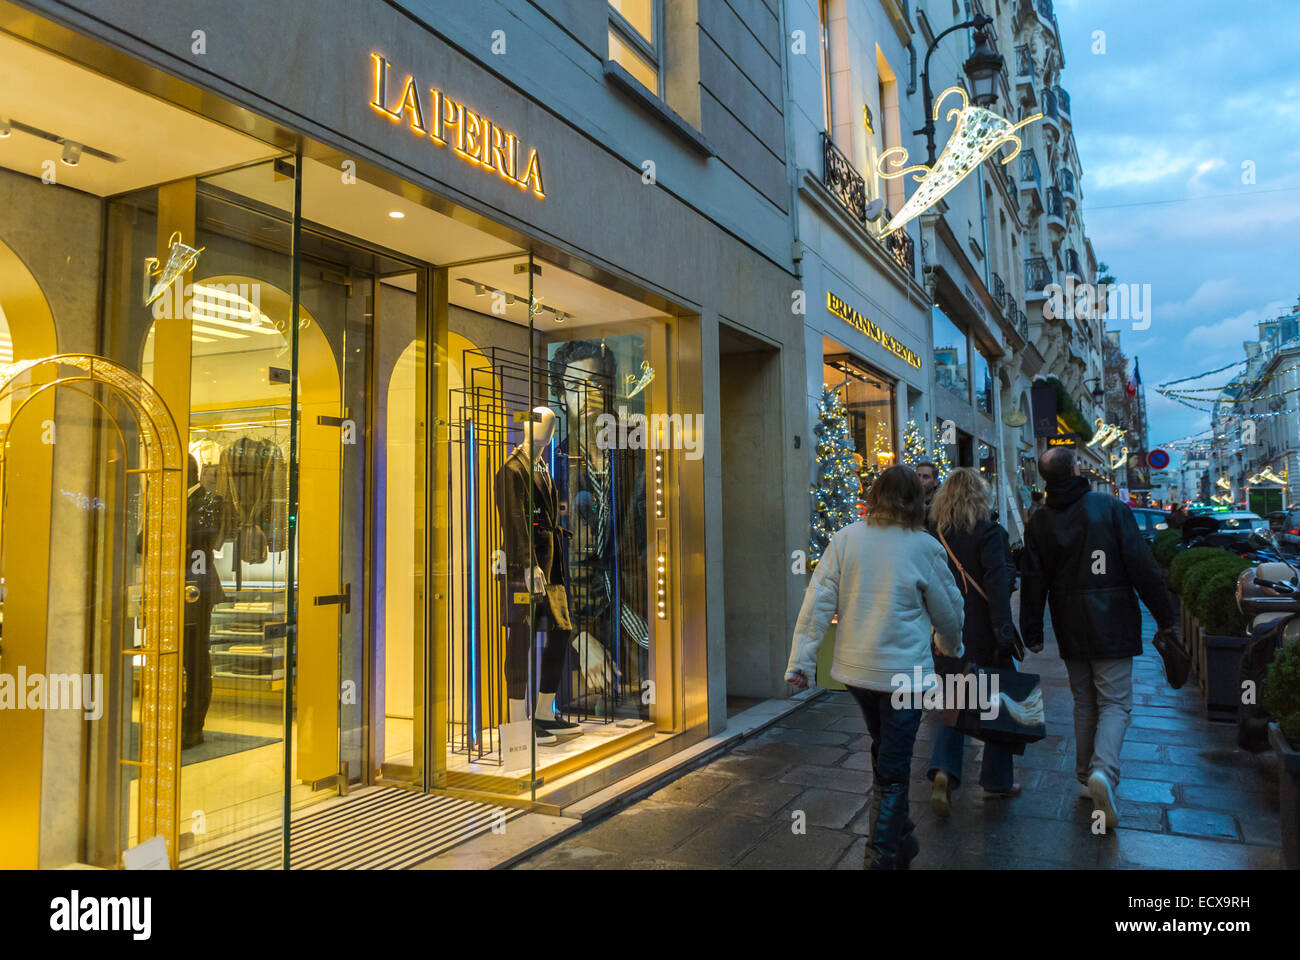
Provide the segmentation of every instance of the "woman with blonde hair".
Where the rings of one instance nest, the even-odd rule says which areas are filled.
[[[940,670],[950,673],[962,673],[968,665],[1014,669],[1014,629],[1010,598],[1012,586],[1007,532],[991,518],[991,491],[978,471],[970,468],[953,469],[931,503],[928,527],[946,553],[948,566],[964,595],[963,657],[937,663]],[[939,817],[950,815],[951,789],[960,786],[965,736],[953,727],[942,726],[936,734],[929,773],[932,782],[931,807]],[[1022,789],[1014,780],[1012,753],[997,744],[985,743],[980,778],[986,797],[1017,796]]]
[[[872,740],[873,790],[866,867],[870,869],[906,869],[919,851],[908,809],[908,791],[913,750],[921,719],[921,692],[910,689],[918,666],[923,677],[932,675],[931,632],[937,630],[939,646],[949,655],[961,656],[962,599],[937,541],[924,532],[925,505],[922,484],[912,468],[897,464],[884,470],[873,483],[866,498],[867,519],[849,524],[833,535],[814,571],[796,625],[792,649],[785,678],[799,689],[806,689],[816,676],[817,652],[835,615],[838,619],[831,677],[846,685],[861,709]]]

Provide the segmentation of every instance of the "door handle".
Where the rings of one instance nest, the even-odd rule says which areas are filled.
[[[336,604],[341,604],[343,608],[343,613],[349,614],[351,607],[351,587],[350,583],[344,583],[342,594],[314,596],[313,605],[318,606]]]

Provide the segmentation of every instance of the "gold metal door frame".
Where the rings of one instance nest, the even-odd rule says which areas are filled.
[[[117,650],[119,656],[142,658],[139,760],[119,758],[120,767],[136,767],[139,774],[138,837],[141,842],[160,834],[164,839],[173,868],[178,862],[179,791],[182,616],[183,595],[181,525],[184,492],[184,464],[175,420],[153,387],[132,371],[103,357],[85,354],[65,354],[21,362],[0,370],[0,405],[10,400],[8,417],[0,420],[0,503],[4,503],[7,444],[12,425],[29,403],[52,389],[67,388],[89,396],[117,427],[117,417],[83,385],[108,387],[124,402],[138,425],[144,464],[135,470],[144,481],[143,594],[144,646]],[[120,864],[122,845],[119,838],[116,853]],[[4,531],[0,524],[0,548]]]

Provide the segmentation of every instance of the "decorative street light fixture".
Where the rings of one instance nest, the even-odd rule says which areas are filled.
[[[927,166],[933,167],[936,161],[936,123],[933,113],[933,94],[930,82],[930,59],[942,39],[957,30],[974,28],[975,32],[975,50],[965,63],[963,68],[970,82],[974,104],[987,108],[997,101],[997,79],[1004,66],[1004,59],[992,45],[987,29],[994,23],[992,17],[981,13],[969,20],[955,25],[941,32],[927,48],[922,76],[923,84],[925,126],[914,134],[926,134],[928,155]]]

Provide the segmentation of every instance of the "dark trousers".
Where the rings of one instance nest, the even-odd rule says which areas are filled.
[[[201,599],[194,605],[200,608],[191,612],[187,609],[187,621],[184,626],[183,651],[183,665],[186,681],[186,690],[182,715],[182,741],[187,742],[197,739],[202,733],[212,694],[212,671],[209,646],[211,606]]]
[[[908,811],[908,795],[913,750],[923,711],[914,708],[895,709],[891,702],[893,691],[883,692],[847,687],[862,711],[872,742],[873,790],[870,817],[870,838],[866,861],[868,869],[905,869],[920,848],[913,834],[915,828]]]
[[[930,765],[929,775],[932,780],[936,771],[942,770],[949,774],[954,788],[960,785],[966,736],[953,727],[941,725],[936,735]],[[979,781],[986,790],[1001,791],[1010,789],[1014,783],[1013,754],[1003,747],[992,743],[985,743]]]
[[[537,692],[554,695],[559,689],[572,632],[556,628],[547,614],[534,618],[530,626],[527,604],[511,604],[511,613],[507,633],[505,660],[507,695],[509,699],[524,700],[529,699],[529,662],[533,646],[532,637],[535,631],[545,630],[546,637],[537,674],[538,681]]]
[[[922,716],[921,709],[895,709],[891,703],[892,691],[874,691],[849,686],[848,690],[861,708],[872,741],[871,750],[873,777],[878,786],[893,784],[907,784],[910,779],[913,751]]]

